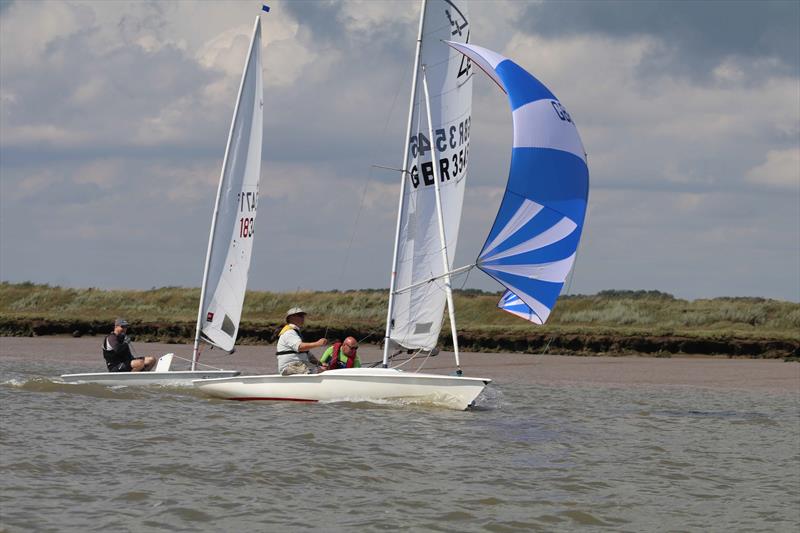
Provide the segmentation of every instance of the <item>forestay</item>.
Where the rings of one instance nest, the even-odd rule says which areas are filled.
[[[588,198],[589,176],[585,152],[576,127],[570,115],[556,97],[538,80],[514,62],[496,53],[478,46],[449,42],[451,46],[467,56],[493,79],[507,94],[513,114],[513,147],[510,171],[506,191],[493,226],[479,256],[477,266],[508,288],[497,307],[541,325],[547,320],[574,262],[584,222]]]
[[[403,163],[407,171],[400,213],[396,274],[393,286],[398,289],[444,274],[435,197],[432,153],[435,148],[440,175],[440,188],[448,264],[451,269],[456,248],[467,174],[472,91],[472,74],[470,61],[441,42],[449,39],[461,43],[468,42],[470,27],[465,0],[431,0],[426,3],[422,26],[420,65],[425,67],[430,92],[433,138],[429,139],[428,127],[420,74],[413,94],[418,95],[413,103],[407,160]],[[440,284],[432,283],[395,294],[391,306],[389,338],[396,344],[406,348],[432,349],[436,344],[441,328],[446,295]]]
[[[263,111],[263,96],[260,19],[257,18],[242,79],[232,122],[220,180],[210,241],[198,320],[198,328],[206,341],[227,351],[233,350],[238,331],[250,264],[256,214],[261,161]]]

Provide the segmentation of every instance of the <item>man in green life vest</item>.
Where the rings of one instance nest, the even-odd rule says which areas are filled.
[[[354,337],[348,337],[341,343],[336,343],[329,347],[320,358],[320,362],[324,370],[332,370],[342,368],[361,368],[361,363],[357,354],[358,342]]]

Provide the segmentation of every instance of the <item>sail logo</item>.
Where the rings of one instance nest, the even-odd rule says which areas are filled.
[[[556,113],[560,120],[574,124],[572,120],[570,115],[560,102],[551,100],[551,104]]]
[[[455,36],[457,35],[461,36],[463,31],[469,24],[461,11],[449,0],[445,0],[452,8],[452,9],[456,14],[455,18],[449,9],[445,9],[445,13],[451,27],[451,35]]]
[[[461,61],[459,66],[457,78],[460,78],[464,76],[468,76],[471,72],[471,59],[467,56],[462,54]],[[465,42],[469,44],[469,31],[468,33]]]

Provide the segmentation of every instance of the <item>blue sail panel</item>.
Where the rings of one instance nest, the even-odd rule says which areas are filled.
[[[546,148],[513,148],[512,159],[507,189],[522,197],[531,199],[542,205],[563,213],[577,223],[582,226],[586,209],[588,196],[588,168],[584,161],[567,152]]]
[[[588,200],[589,174],[585,151],[573,119],[567,110],[547,87],[516,63],[492,51],[471,44],[447,43],[473,60],[507,93],[512,112],[514,129],[512,159],[507,187],[495,221],[479,256],[478,267],[509,289],[498,306],[537,324],[545,323],[555,304],[574,263],[582,232]]]
[[[498,64],[495,70],[502,81],[507,92],[512,110],[515,110],[524,105],[535,100],[546,99],[555,100],[555,97],[546,86],[520,66],[510,60],[505,60]]]

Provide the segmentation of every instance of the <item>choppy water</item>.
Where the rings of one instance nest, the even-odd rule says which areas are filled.
[[[244,403],[209,400],[183,389],[139,389],[59,384],[42,377],[58,374],[61,369],[48,362],[6,360],[0,369],[2,422],[0,437],[0,526],[9,531],[276,531],[299,530],[352,531],[570,531],[578,529],[628,531],[796,531],[800,520],[800,424],[797,394],[654,387],[552,386],[495,383],[473,412],[455,412],[416,405]]]

